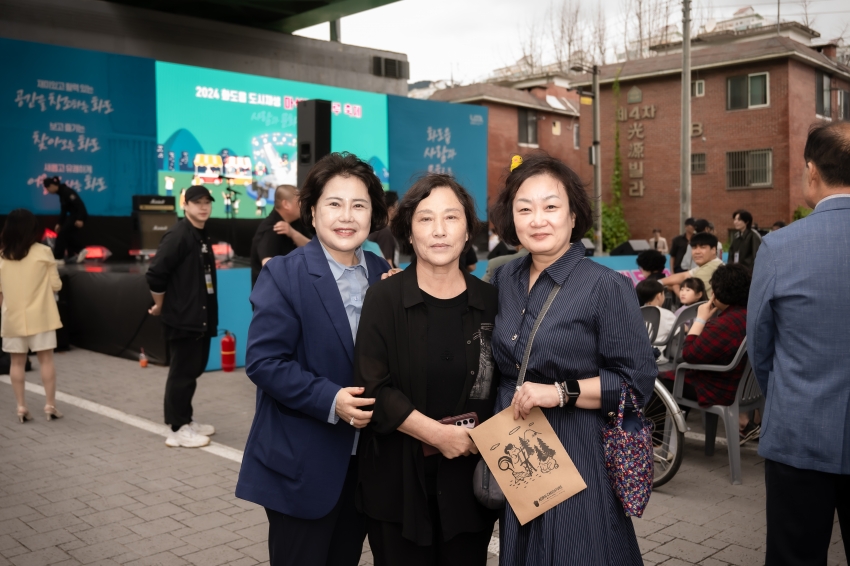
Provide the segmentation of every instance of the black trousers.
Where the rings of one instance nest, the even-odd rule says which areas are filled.
[[[169,339],[170,361],[169,371],[166,384],[164,402],[164,409],[165,423],[170,425],[175,432],[182,426],[191,422],[193,415],[192,400],[197,384],[197,378],[204,372],[209,356],[211,339],[207,334],[200,337]]]
[[[64,259],[66,250],[70,256],[75,256],[83,249],[79,242],[79,230],[70,219],[66,219],[61,226],[55,242],[54,251],[54,259]]]
[[[297,518],[266,508],[266,512],[269,520],[269,534],[268,538],[270,566],[358,566],[366,533],[364,517],[355,507],[355,495],[358,470],[356,456],[352,456],[341,494],[337,503],[327,516],[315,520]]]
[[[428,502],[434,536],[434,544],[427,546],[420,546],[402,536],[402,524],[378,521],[367,517],[367,530],[375,566],[486,566],[489,542],[492,534],[492,529],[474,533],[461,533],[446,541],[442,539],[439,507],[436,494],[435,477],[428,478],[428,458],[426,458],[426,486],[434,488],[428,495]],[[435,485],[428,486],[430,478]]]
[[[828,550],[834,525],[834,517],[837,510],[844,545],[845,557],[850,560],[850,475],[840,475],[796,468],[771,460],[765,460],[767,533],[766,566],[826,566]]]

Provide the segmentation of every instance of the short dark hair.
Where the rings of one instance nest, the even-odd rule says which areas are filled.
[[[652,279],[645,279],[637,284],[635,288],[638,298],[640,306],[644,306],[659,294],[664,292],[664,286],[656,280]]]
[[[710,282],[712,289],[712,293],[717,300],[727,305],[746,307],[747,305],[752,275],[750,270],[745,266],[738,263],[726,265],[720,265],[711,276]]]
[[[446,174],[429,173],[419,177],[406,192],[399,202],[399,208],[390,226],[393,236],[400,242],[403,253],[412,254],[414,250],[410,242],[412,231],[413,216],[419,204],[428,197],[434,189],[446,187],[450,189],[459,200],[463,208],[467,226],[468,239],[462,252],[468,251],[474,237],[484,225],[477,217],[474,200],[465,188],[457,182],[453,176]]]
[[[825,184],[831,187],[850,187],[850,123],[842,121],[834,122],[821,122],[813,124],[810,128],[804,151],[804,158],[807,163],[811,162],[816,166]]]
[[[748,211],[744,209],[739,209],[732,213],[733,221],[736,216],[740,216],[741,221],[745,222],[749,230],[752,226],[753,220],[752,214]]]
[[[44,187],[46,188],[51,185],[60,185],[60,180],[58,176],[54,176],[52,177],[46,177],[42,182]]]
[[[385,191],[384,196],[386,204],[388,209],[393,207],[398,203],[399,199],[398,193],[395,191]]]
[[[0,255],[7,260],[19,261],[25,259],[32,245],[40,241],[44,230],[33,213],[26,209],[14,209],[6,218],[0,238]]]
[[[695,219],[691,217],[692,218],[687,218],[684,223],[684,226],[694,226],[695,223]]]
[[[312,226],[312,208],[316,206],[328,182],[337,176],[346,178],[354,177],[360,180],[366,185],[370,199],[372,208],[370,232],[378,231],[387,225],[388,214],[384,196],[383,186],[370,165],[353,154],[346,152],[339,153],[335,152],[327,155],[320,159],[309,171],[303,187],[299,190],[301,216],[304,223],[308,226]]]
[[[777,221],[771,226],[777,228],[782,228],[786,227],[786,223],[783,221]]]
[[[653,273],[663,272],[666,264],[666,260],[665,256],[656,250],[651,249],[641,252],[636,259],[637,265],[644,270]]]
[[[707,232],[696,232],[691,238],[689,244],[691,247],[704,246],[708,246],[716,249],[718,244],[718,238],[714,235]]]
[[[695,232],[700,233],[705,232],[710,226],[709,220],[704,219],[699,219],[694,222],[694,226]]]
[[[581,180],[577,174],[561,161],[544,153],[537,153],[523,158],[523,162],[507,175],[504,186],[500,192],[490,214],[490,219],[497,233],[505,243],[515,246],[520,244],[513,219],[513,201],[521,185],[529,178],[540,175],[550,175],[564,186],[568,199],[570,212],[575,214],[575,224],[570,237],[570,242],[578,242],[592,225],[592,215],[590,199]]]
[[[702,300],[707,300],[707,295],[706,288],[704,283],[700,278],[689,277],[682,282],[681,287],[692,289],[696,293],[702,295]]]

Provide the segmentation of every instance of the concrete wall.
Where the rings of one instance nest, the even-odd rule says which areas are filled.
[[[305,38],[286,34],[134,8],[97,0],[0,0],[0,37],[149,58],[163,61],[368,91],[407,96],[407,80],[378,77],[371,74],[373,55],[407,61],[407,55]]]

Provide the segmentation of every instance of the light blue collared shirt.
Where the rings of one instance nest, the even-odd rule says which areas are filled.
[[[324,246],[321,246],[327,260],[333,276],[336,281],[346,313],[352,334],[353,341],[355,340],[364,298],[369,285],[368,280],[368,269],[364,253],[361,248],[356,248],[355,253],[358,263],[352,266],[346,266],[336,261]],[[337,393],[330,408],[328,422],[335,425],[339,419],[335,412]],[[355,435],[352,455],[355,455],[359,436],[359,429]]]

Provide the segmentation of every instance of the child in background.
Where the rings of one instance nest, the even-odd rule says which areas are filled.
[[[674,325],[676,317],[670,310],[662,308],[665,299],[664,286],[656,280],[650,279],[643,280],[636,286],[636,290],[641,307],[648,306],[653,306],[658,308],[661,314],[659,326],[655,344],[662,344],[666,342]]]
[[[680,285],[679,296],[682,306],[675,312],[674,316],[678,317],[679,314],[690,305],[707,300],[707,295],[705,285],[701,279],[695,278],[688,278]],[[688,328],[684,329],[687,333]]]

